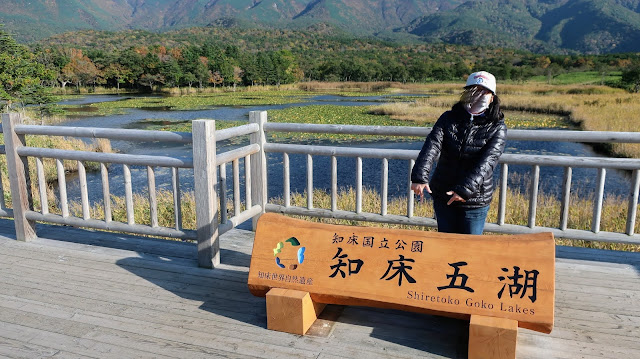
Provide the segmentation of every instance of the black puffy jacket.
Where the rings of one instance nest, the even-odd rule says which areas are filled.
[[[450,197],[445,193],[452,190],[462,197],[466,202],[456,201],[452,205],[468,208],[479,208],[490,204],[494,190],[493,174],[499,159],[504,150],[507,130],[503,119],[490,119],[483,115],[475,116],[471,121],[471,116],[461,105],[457,104],[449,111],[442,114],[427,137],[413,168],[410,179],[414,183],[430,183],[433,199],[447,201]],[[430,171],[435,161],[438,161],[430,182]]]

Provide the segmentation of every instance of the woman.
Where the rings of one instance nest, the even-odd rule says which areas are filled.
[[[499,159],[505,148],[506,127],[496,91],[495,77],[488,72],[480,71],[469,76],[459,102],[454,105],[451,110],[442,114],[427,137],[413,168],[411,176],[411,189],[422,198],[425,190],[433,196],[434,208],[439,232],[474,234],[482,234],[487,214],[494,190],[493,174]],[[429,180],[432,165],[438,161],[431,180]]]

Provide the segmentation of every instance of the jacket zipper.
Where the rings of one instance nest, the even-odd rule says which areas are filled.
[[[465,130],[462,144],[459,156],[459,160],[461,160],[462,156],[466,149],[467,143],[468,138],[471,126],[473,126],[473,122],[474,116],[473,114],[470,114],[471,118],[470,117],[469,123],[465,128]]]

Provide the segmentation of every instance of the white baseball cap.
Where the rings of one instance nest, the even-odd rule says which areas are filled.
[[[492,74],[485,71],[478,71],[480,72],[475,72],[469,75],[465,87],[473,86],[476,85],[481,86],[489,90],[494,94],[496,93],[496,79]]]

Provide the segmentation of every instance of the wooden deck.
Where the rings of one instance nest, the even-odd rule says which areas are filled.
[[[222,265],[214,270],[197,268],[195,248],[192,244],[155,240],[55,226],[38,226],[39,240],[27,243],[14,241],[13,221],[0,220],[0,357],[19,358],[218,358],[249,358],[467,358],[468,322],[398,311],[367,308],[330,306],[311,330],[313,334],[304,337],[266,330],[265,298],[252,297],[246,285],[253,233],[241,230],[232,230],[222,237]],[[519,334],[517,358],[640,358],[640,253],[629,253],[558,247],[556,309],[555,327],[550,336],[522,329]]]

